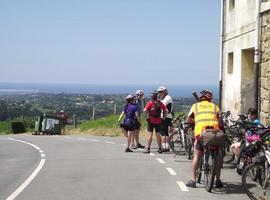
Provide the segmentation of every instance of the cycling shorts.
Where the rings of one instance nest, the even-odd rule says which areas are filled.
[[[202,151],[203,151],[204,147],[203,144],[199,138],[200,137],[196,137],[195,140],[196,142],[197,140],[197,143],[195,147],[197,150]],[[194,143],[195,143],[195,142],[194,141]]]
[[[149,121],[148,120],[147,127],[148,132],[153,132],[155,130],[156,133],[160,133],[161,128],[161,124],[154,124]]]
[[[164,136],[169,136],[169,134],[168,130],[169,126],[172,126],[172,119],[171,118],[167,118],[164,120],[162,120],[161,125],[161,135]]]
[[[135,130],[136,130],[140,129],[141,125],[137,119],[135,119]]]

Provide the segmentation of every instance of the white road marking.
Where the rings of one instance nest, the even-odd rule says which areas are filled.
[[[153,153],[148,154],[151,156],[155,156],[155,154]]]
[[[100,140],[94,139],[88,139],[89,141],[96,142],[102,142]]]
[[[40,153],[44,153],[44,151],[40,149],[39,151]]]
[[[170,175],[175,176],[176,174],[176,172],[171,168],[166,168],[170,174]]]
[[[41,154],[41,157],[44,158],[45,156],[45,154]]]
[[[177,183],[180,189],[184,192],[188,192],[189,191],[185,184],[181,181],[177,181],[176,183]]]
[[[165,160],[164,162],[161,158],[157,158],[157,162],[158,160],[161,164],[165,164]]]
[[[6,200],[13,200],[27,187],[36,176],[42,168],[45,162],[45,160],[46,159],[42,158],[39,164],[32,174],[23,182],[23,184],[18,187]],[[7,138],[8,140],[15,141],[27,144],[31,146],[40,152],[41,151],[43,152],[39,147],[35,145],[25,141],[12,138]],[[45,157],[45,154],[41,154],[41,157]],[[0,138],[1,139],[6,139],[4,138]]]
[[[70,136],[64,136],[65,139],[72,139],[72,137]]]
[[[110,144],[115,144],[115,142],[108,141],[104,141],[105,143]]]
[[[121,146],[127,146],[127,144],[121,144]]]
[[[12,200],[16,198],[30,183],[36,176],[38,173],[42,168],[45,162],[45,159],[41,159],[41,160],[38,166],[32,174],[28,177],[26,181],[11,194],[6,200]]]
[[[40,150],[40,148],[33,144],[29,143],[25,141],[19,140],[13,138],[9,138],[7,139],[11,140],[23,143],[27,144],[33,147],[38,150]]]
[[[86,138],[80,138],[82,137],[78,138],[76,139],[78,140],[86,140]]]

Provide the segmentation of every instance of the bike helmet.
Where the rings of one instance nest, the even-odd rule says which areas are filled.
[[[159,92],[166,91],[168,89],[164,86],[160,86],[157,91]]]
[[[128,101],[134,100],[133,99],[136,97],[134,95],[129,95],[124,98]]]
[[[211,92],[207,90],[203,90],[199,93],[201,94],[200,99],[201,100],[206,100],[211,101],[213,97],[213,96],[212,92]]]
[[[144,91],[140,89],[136,90],[136,95],[144,95]]]
[[[152,99],[155,100],[157,99],[158,95],[158,91],[151,91],[150,94]]]

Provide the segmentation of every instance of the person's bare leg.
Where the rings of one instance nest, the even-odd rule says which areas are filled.
[[[123,133],[126,138],[128,137],[128,135],[127,131],[123,128],[121,128],[121,129]]]
[[[136,145],[134,143],[135,131],[130,131],[131,134],[132,132],[130,140],[132,142],[130,142],[132,147]]]
[[[199,159],[200,159],[202,155],[202,151],[200,151],[197,149],[196,148],[197,144],[197,140],[195,140],[194,147],[194,156],[192,162],[192,179],[195,183],[196,179],[196,176],[199,165]]]
[[[127,144],[127,148],[130,148],[131,139],[133,134],[134,134],[133,131],[128,131]]]
[[[216,172],[216,180],[220,180],[221,171],[222,165],[222,157],[221,153],[217,155],[216,171],[215,174]]]
[[[156,137],[159,148],[161,148],[161,139],[160,132],[156,132]]]
[[[152,141],[153,133],[154,132],[148,132],[148,136],[147,147],[148,148],[150,149]]]
[[[135,136],[134,137],[136,145],[140,144],[139,143],[139,135],[140,129],[136,129],[135,132]]]

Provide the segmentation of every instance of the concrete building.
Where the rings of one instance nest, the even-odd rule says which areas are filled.
[[[265,124],[270,124],[270,46],[270,0],[222,0],[221,41],[221,52],[220,75],[220,106],[222,110],[230,110],[235,117],[239,113],[246,113],[249,107],[254,107],[258,109],[259,114],[261,121]]]

